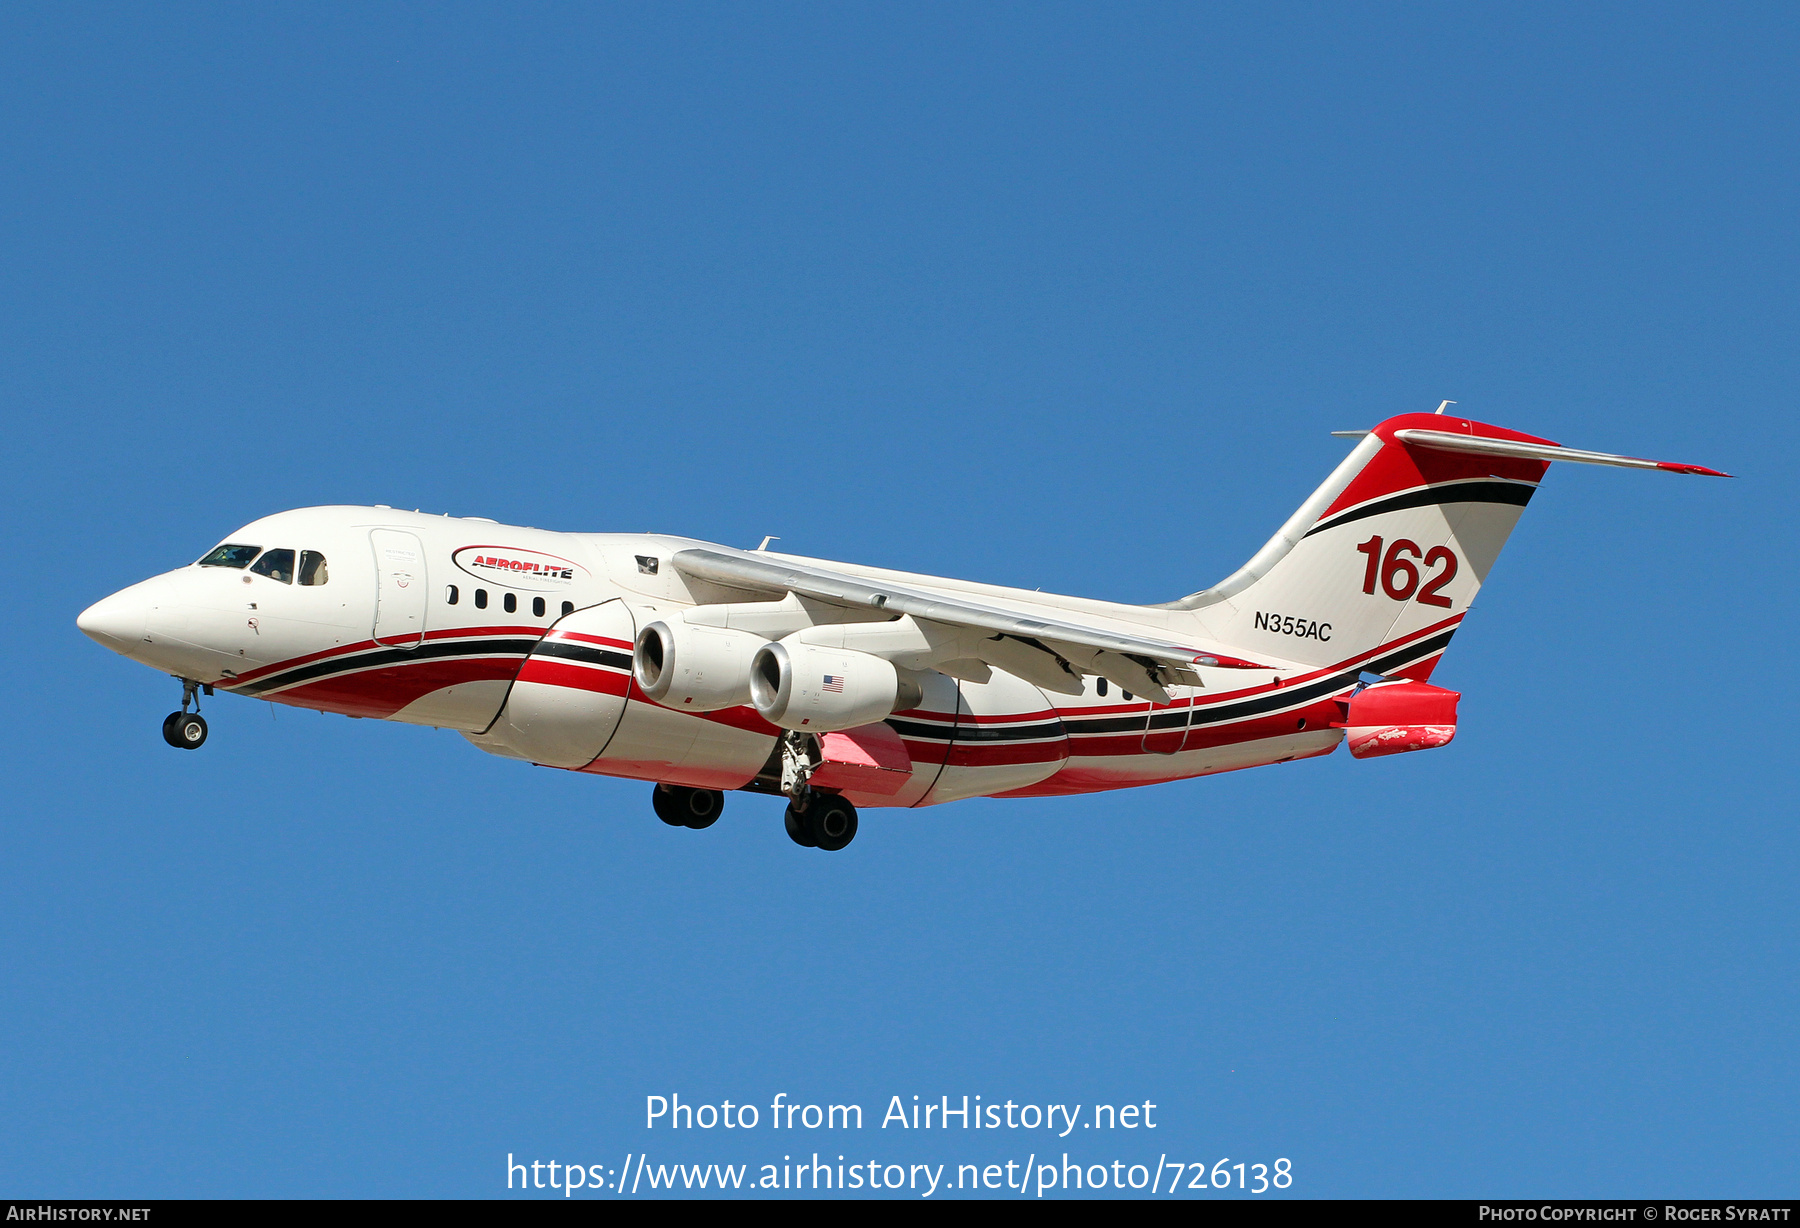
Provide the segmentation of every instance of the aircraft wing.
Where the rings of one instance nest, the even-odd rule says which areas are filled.
[[[674,553],[671,564],[682,574],[732,588],[788,593],[834,605],[883,611],[940,624],[986,632],[980,659],[1034,683],[1062,693],[1080,693],[1083,673],[1107,677],[1125,688],[1168,703],[1167,683],[1201,683],[1194,667],[1267,669],[1272,667],[1148,636],[1015,612],[950,596],[744,552],[691,548]]]

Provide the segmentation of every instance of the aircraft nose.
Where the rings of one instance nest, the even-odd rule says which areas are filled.
[[[116,651],[125,651],[131,646],[142,642],[146,634],[151,603],[144,585],[135,585],[105,598],[84,610],[76,620],[78,629],[103,646]]]

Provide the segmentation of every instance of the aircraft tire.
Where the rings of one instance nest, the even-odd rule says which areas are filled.
[[[834,795],[816,796],[808,808],[805,818],[807,830],[813,844],[824,851],[839,851],[851,843],[857,833],[858,819],[855,807],[840,796]]]
[[[687,793],[685,826],[694,830],[702,830],[712,825],[721,816],[724,803],[723,791],[713,790],[689,789]]]
[[[699,830],[709,827],[716,821],[722,812],[724,802],[723,793],[716,790],[704,790],[681,786],[658,784],[653,791],[653,808],[660,819],[667,825]]]
[[[163,721],[163,737],[168,744],[179,749],[197,750],[206,741],[208,730],[205,720],[197,713],[174,712]]]
[[[665,824],[675,827],[684,827],[686,822],[678,803],[679,787],[660,784],[653,787],[652,801],[654,811]]]
[[[803,847],[816,847],[816,842],[811,834],[804,816],[790,803],[784,814],[784,822],[787,833],[794,843]]]

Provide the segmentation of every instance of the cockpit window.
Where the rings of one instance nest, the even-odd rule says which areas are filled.
[[[293,583],[294,550],[285,549],[272,549],[264,553],[251,569],[254,573],[263,575],[283,583]]]
[[[302,586],[324,585],[328,579],[328,570],[325,556],[321,553],[309,550],[303,550],[300,557],[299,582]]]
[[[219,546],[199,561],[198,566],[211,566],[241,569],[249,565],[262,548],[254,545],[225,544]]]

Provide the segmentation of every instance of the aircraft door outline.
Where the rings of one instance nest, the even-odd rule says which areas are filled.
[[[411,650],[422,642],[426,628],[429,588],[425,550],[419,538],[413,533],[392,528],[374,528],[369,532],[376,570],[376,602],[372,638],[377,644]]]

